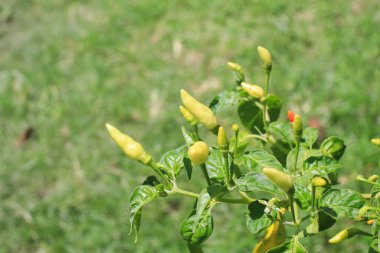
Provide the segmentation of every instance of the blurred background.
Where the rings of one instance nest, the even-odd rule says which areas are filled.
[[[180,126],[184,123],[178,111],[180,89],[185,88],[207,104],[221,90],[235,85],[233,75],[226,65],[226,61],[235,61],[244,66],[250,82],[263,83],[263,76],[256,47],[261,44],[271,51],[274,59],[270,91],[281,95],[284,100],[283,121],[288,107],[300,113],[314,126],[320,126],[325,135],[341,136],[348,146],[343,161],[345,166],[339,179],[344,186],[367,191],[353,180],[358,173],[368,176],[375,172],[379,153],[368,140],[380,134],[380,2],[371,0],[301,1],[234,1],[228,4],[224,1],[166,0],[82,0],[1,0],[0,5],[0,246],[0,252],[185,252],[185,246],[179,232],[180,223],[187,215],[193,200],[174,196],[153,202],[144,209],[138,244],[133,243],[133,236],[129,236],[129,194],[151,173],[149,169],[125,158],[107,134],[104,124],[109,122],[135,137],[157,158],[166,151],[182,145]],[[246,230],[244,211],[238,206],[219,205],[215,210],[215,230],[205,247],[206,252],[250,252],[259,237]],[[335,230],[302,242],[310,252],[320,252]],[[358,239],[344,242],[342,247],[361,252],[368,250],[368,241]],[[184,175],[180,183],[195,191],[203,181],[195,176],[195,186],[189,186]],[[327,252],[336,252],[339,246],[330,246]]]

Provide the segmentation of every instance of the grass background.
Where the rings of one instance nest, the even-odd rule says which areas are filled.
[[[178,112],[179,90],[185,88],[204,101],[210,101],[217,92],[234,84],[233,76],[225,63],[230,60],[238,62],[245,67],[252,82],[262,83],[263,77],[256,51],[256,45],[264,45],[273,53],[274,62],[271,91],[282,95],[285,102],[283,117],[287,108],[293,109],[309,119],[318,119],[327,135],[337,135],[344,138],[348,146],[343,161],[346,165],[340,179],[345,184],[366,190],[352,181],[359,172],[367,176],[376,171],[378,152],[369,144],[369,139],[380,134],[379,126],[380,120],[380,43],[380,2],[371,0],[303,1],[221,1],[117,0],[111,1],[89,0],[2,0],[0,6],[0,252],[184,252],[184,244],[178,231],[192,201],[174,196],[156,201],[144,209],[139,243],[135,244],[129,235],[128,208],[130,192],[150,173],[149,169],[126,159],[108,137],[104,127],[105,121],[114,124],[139,139],[156,158],[165,151],[181,145],[180,126],[183,122]],[[215,211],[215,231],[205,247],[206,252],[250,252],[258,237],[250,234],[245,227],[243,210],[237,206],[220,205]],[[303,241],[310,252],[320,252],[326,244],[327,235]],[[362,252],[368,247],[368,242],[360,238],[342,243],[343,247]],[[35,130],[31,139],[23,145],[18,145],[19,137],[30,126]],[[330,246],[326,252],[335,252],[339,246]],[[195,177],[195,191],[201,181]]]

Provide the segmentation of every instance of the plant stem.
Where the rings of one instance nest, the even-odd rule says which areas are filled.
[[[176,188],[173,193],[177,193],[188,196],[196,198],[200,197],[199,196],[199,194],[192,192],[188,191],[178,188]]]
[[[259,135],[253,134],[249,134],[247,137],[253,138],[261,140],[265,142],[269,142],[268,141],[265,137]]]
[[[191,253],[203,253],[203,251],[200,244],[187,244],[188,248]]]
[[[233,154],[233,166],[236,177],[239,178],[241,176],[241,172],[239,167],[237,165],[237,152],[238,142],[239,130],[237,131],[235,131],[235,146]]]
[[[206,167],[206,166],[205,164],[201,164],[200,166],[203,173],[205,177],[206,181],[209,187],[211,185],[211,181],[208,174]]]
[[[312,211],[315,211],[315,199],[316,187],[314,186],[312,186]]]
[[[295,154],[295,158],[293,172],[294,176],[296,174],[297,162],[299,153],[299,149],[300,145],[299,145],[300,143],[299,142],[301,141],[297,140],[295,150],[296,148]]]
[[[226,177],[227,189],[230,190],[232,189],[231,180],[231,175],[229,167],[228,153],[228,149],[226,150],[222,150],[224,162],[225,164],[225,171],[226,175],[224,176]]]
[[[252,198],[246,193],[241,191],[240,191],[239,192],[243,199],[248,200],[246,201],[252,202],[256,200]]]
[[[244,199],[231,199],[220,197],[222,198],[218,198],[217,201],[220,202],[235,204],[247,204],[251,203],[251,201]]]
[[[291,210],[292,217],[294,224],[297,224],[297,222],[295,214],[294,203],[294,199],[293,195],[289,195],[289,202],[291,203],[289,203]]]
[[[267,125],[266,117],[267,111],[267,97],[269,85],[270,75],[270,70],[266,70],[266,79],[264,92],[264,96],[265,100],[263,106],[263,119],[264,129],[266,129]]]
[[[199,141],[198,126],[198,124],[194,124],[196,125],[193,125],[195,137],[197,141]]]

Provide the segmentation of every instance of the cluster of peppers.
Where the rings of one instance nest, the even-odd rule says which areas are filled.
[[[183,89],[180,93],[182,104],[179,109],[183,117],[191,127],[190,131],[185,128],[182,129],[186,145],[168,152],[157,162],[145,150],[142,145],[110,124],[106,124],[107,130],[113,139],[128,157],[152,168],[158,177],[150,176],[132,193],[130,218],[131,231],[138,232],[143,206],[159,197],[166,197],[173,194],[182,194],[196,199],[192,210],[181,226],[181,234],[191,252],[202,252],[201,244],[209,238],[213,230],[212,208],[220,203],[242,204],[248,206],[247,219],[248,229],[254,234],[266,231],[253,250],[253,253],[275,252],[307,252],[299,242],[300,238],[314,235],[332,226],[336,219],[345,215],[353,219],[365,219],[376,227],[371,234],[355,228],[344,229],[328,241],[332,243],[338,243],[355,235],[371,236],[378,238],[377,220],[379,209],[380,183],[374,177],[367,179],[358,176],[358,180],[372,183],[374,188],[370,196],[370,205],[364,205],[364,200],[354,192],[348,190],[344,193],[331,187],[336,184],[336,169],[340,167],[339,160],[345,149],[343,141],[336,137],[331,137],[323,142],[320,148],[316,150],[317,129],[304,128],[300,115],[288,112],[289,123],[276,123],[276,97],[268,93],[269,78],[272,68],[272,57],[269,51],[262,47],[257,47],[266,76],[266,83],[264,89],[260,86],[246,82],[243,68],[238,64],[229,62],[228,66],[235,72],[237,86],[227,96],[236,98],[223,101],[225,94],[220,95],[208,106],[200,102]],[[250,133],[243,130],[236,124],[232,125],[233,136],[229,138],[225,128],[221,126],[215,115],[215,105],[223,104],[228,105],[239,104],[239,116],[244,126],[250,129]],[[200,193],[191,192],[178,187],[176,179],[181,170],[186,169],[189,179],[195,166],[199,166],[205,178],[207,185]],[[211,147],[200,138],[198,131],[200,124],[216,135],[217,146]],[[334,207],[331,200],[340,195],[348,194],[354,203],[344,203],[346,209],[342,210]],[[285,225],[291,225],[293,234],[291,240],[286,241]],[[378,243],[370,249],[380,253]],[[261,119],[261,126],[251,126],[257,123],[258,115]],[[234,193],[239,194],[239,198],[226,197]],[[299,208],[308,214],[301,218]],[[380,146],[380,139],[373,139],[373,143]],[[282,156],[273,155],[279,150],[283,152]],[[251,143],[255,149],[246,151]],[[307,226],[300,225],[309,220]],[[275,195],[269,199],[270,194]]]

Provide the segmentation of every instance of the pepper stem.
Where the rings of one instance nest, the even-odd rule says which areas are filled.
[[[268,128],[267,127],[266,114],[267,116],[267,96],[269,87],[270,73],[271,71],[267,69],[266,72],[266,79],[264,93],[264,100],[265,98],[263,105],[263,119],[264,129]]]

